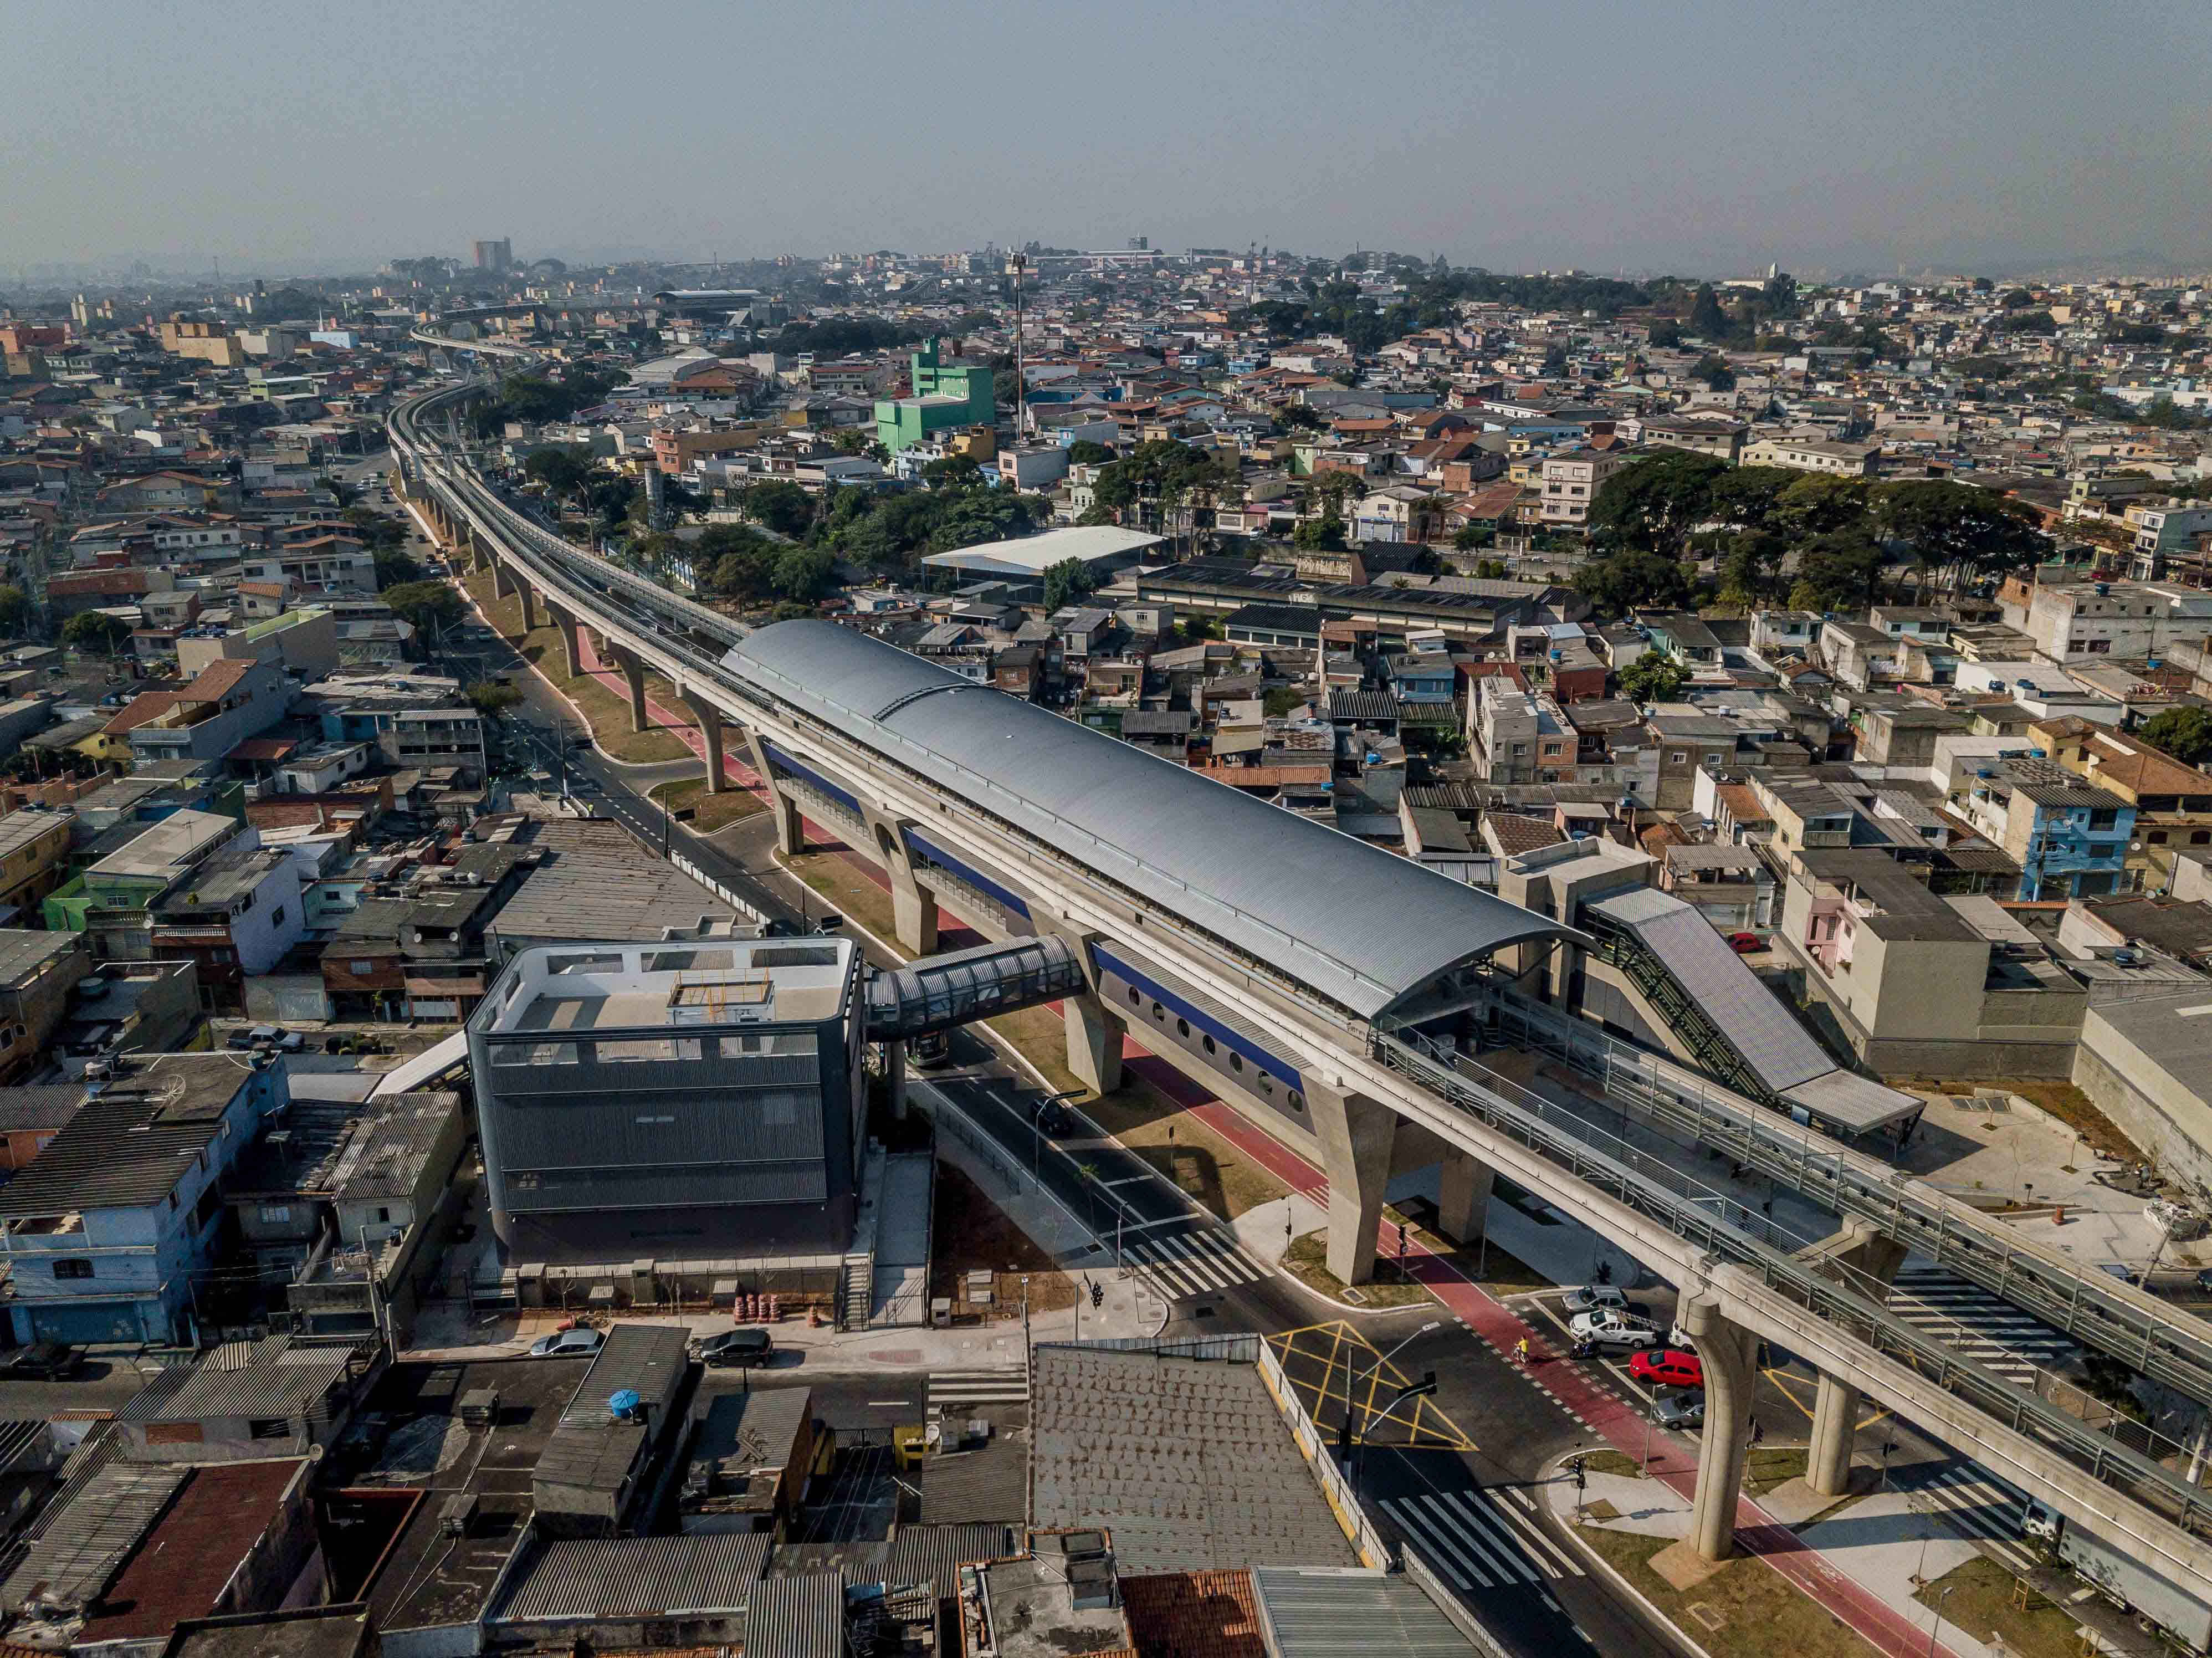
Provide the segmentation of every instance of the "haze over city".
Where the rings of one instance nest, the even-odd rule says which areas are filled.
[[[1359,12],[1256,4],[803,6],[404,3],[285,13],[119,4],[21,7],[10,17],[10,58],[21,67],[9,100],[17,152],[0,234],[0,273],[66,262],[289,274],[367,270],[395,256],[457,251],[486,234],[576,263],[1045,243],[1108,247],[1140,233],[1159,246],[1389,246],[1493,268],[1733,274],[1775,262],[1803,273],[2182,270],[2211,263],[2202,207],[2212,125],[2191,117],[2212,75],[2212,15],[2188,0],[2154,0],[2118,11],[2051,0],[2008,4],[1604,5],[1400,4]]]

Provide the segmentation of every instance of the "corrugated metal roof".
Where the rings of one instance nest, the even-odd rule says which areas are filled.
[[[50,1516],[46,1531],[0,1589],[0,1602],[13,1608],[35,1597],[59,1606],[80,1607],[103,1590],[191,1474],[190,1468],[115,1462],[105,1466],[69,1498],[66,1509]]]
[[[844,1658],[844,1577],[835,1573],[766,1579],[756,1587],[749,1606],[744,1647],[745,1658]]]
[[[1476,1649],[1438,1606],[1409,1578],[1368,1570],[1324,1571],[1266,1567],[1251,1571],[1255,1594],[1269,1651],[1278,1658],[1355,1658],[1382,1650],[1404,1658],[1466,1658]]]
[[[272,1337],[260,1342],[227,1344],[191,1366],[167,1368],[123,1407],[119,1418],[132,1422],[319,1417],[326,1414],[325,1398],[345,1378],[353,1354],[349,1347],[293,1347],[289,1337]]]
[[[893,1583],[929,1583],[939,1598],[951,1598],[957,1594],[957,1568],[963,1564],[1012,1557],[1021,1548],[1015,1524],[998,1522],[949,1523],[903,1526],[889,1546],[884,1567]]]
[[[684,1611],[732,1610],[749,1605],[757,1588],[767,1560],[769,1540],[765,1533],[721,1534],[625,1539],[564,1540],[551,1541],[519,1573],[499,1607],[486,1621],[492,1624],[592,1618],[657,1618]]]
[[[1919,1115],[1925,1107],[1918,1097],[1839,1068],[1784,1091],[1784,1097],[1802,1106],[1824,1122],[1859,1134]]]
[[[1363,1017],[1371,1017],[1451,965],[1520,939],[1564,932],[1551,920],[1313,823],[837,624],[798,620],[760,629],[723,659],[732,671],[889,756],[926,771],[941,785]]]
[[[617,1420],[611,1412],[610,1401],[619,1391],[634,1390],[651,1410],[650,1424],[658,1431],[687,1370],[689,1331],[681,1326],[621,1323],[615,1325],[572,1398],[536,1467],[532,1480],[544,1507],[544,1488],[549,1484],[610,1491],[617,1491],[629,1473],[647,1434],[647,1421],[635,1417]]]

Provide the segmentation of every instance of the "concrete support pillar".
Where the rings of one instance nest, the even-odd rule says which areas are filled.
[[[804,820],[798,806],[777,788],[767,750],[757,731],[748,727],[745,733],[745,745],[750,763],[761,781],[775,830],[775,851],[785,857],[794,856],[805,848]]]
[[[477,542],[472,534],[464,537],[470,558],[471,571],[479,574],[496,568],[496,562],[486,546]]]
[[[1494,1170],[1469,1153],[1455,1152],[1446,1155],[1441,1165],[1438,1230],[1445,1236],[1463,1245],[1481,1239],[1486,1229],[1486,1212],[1494,1181]]]
[[[704,749],[709,794],[720,794],[726,790],[726,762],[722,721],[719,709],[687,692],[682,694],[684,702],[701,731]]]
[[[1819,1378],[1808,1455],[1807,1482],[1815,1492],[1829,1496],[1844,1496],[1849,1493],[1860,1394],[1857,1389],[1823,1372]]]
[[[1717,1562],[1731,1558],[1736,1513],[1747,1449],[1755,1370],[1756,1342],[1751,1332],[1725,1317],[1715,1299],[1695,1294],[1684,1297],[1678,1320],[1692,1338],[1703,1368],[1705,1388],[1705,1409],[1689,1540],[1701,1558]]]
[[[615,644],[609,653],[623,672],[628,686],[633,732],[641,733],[651,729],[645,695],[645,667],[641,660],[626,648]]]
[[[1330,1272],[1346,1285],[1368,1282],[1373,1272],[1379,1223],[1398,1119],[1387,1107],[1364,1096],[1340,1092],[1309,1078],[1304,1090],[1320,1144],[1322,1166],[1328,1182],[1328,1266]]]
[[[516,592],[518,584],[508,566],[502,562],[495,561],[492,568],[494,590],[495,597],[502,599],[510,597]]]
[[[863,815],[872,844],[869,849],[884,865],[894,904],[895,937],[901,946],[914,955],[933,954],[938,947],[939,910],[935,894],[913,867],[902,820],[863,805]]]
[[[580,647],[580,627],[574,617],[549,602],[546,606],[549,616],[561,638],[567,675],[572,680],[583,672]]]
[[[526,582],[520,582],[519,588],[523,628],[526,634],[535,631],[538,625],[535,591]]]
[[[1122,1082],[1122,1053],[1126,1028],[1124,1021],[1093,993],[1066,997],[1062,1003],[1066,1030],[1068,1067],[1081,1085],[1101,1096],[1116,1091]]]
[[[907,1071],[907,1051],[904,1041],[894,1041],[886,1044],[886,1069],[891,1113],[895,1121],[904,1121],[908,1114]]]

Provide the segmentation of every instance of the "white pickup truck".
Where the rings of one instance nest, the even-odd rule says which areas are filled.
[[[1634,1350],[1646,1349],[1659,1344],[1662,1333],[1655,1323],[1615,1309],[1601,1308],[1576,1315],[1569,1324],[1570,1333],[1577,1342]]]

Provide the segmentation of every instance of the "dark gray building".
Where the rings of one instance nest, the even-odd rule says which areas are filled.
[[[535,946],[516,955],[467,1022],[467,1034],[495,1230],[510,1260],[560,1265],[710,1259],[772,1253],[837,1254],[852,1238],[865,1120],[860,955],[848,939],[822,938]]]

